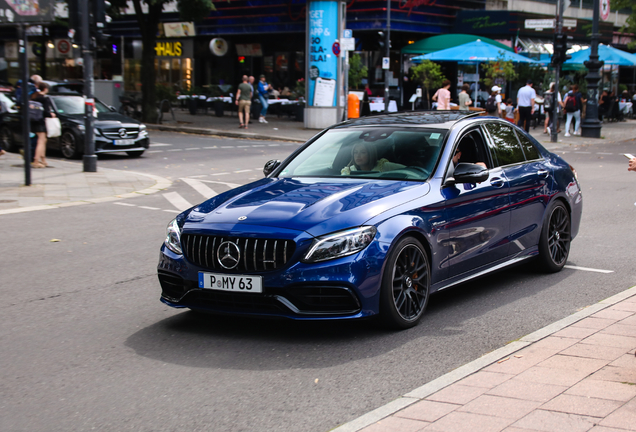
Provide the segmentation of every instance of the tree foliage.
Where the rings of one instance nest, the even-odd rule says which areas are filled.
[[[138,25],[141,33],[143,45],[141,67],[142,101],[143,122],[152,122],[156,120],[156,105],[157,101],[156,90],[156,74],[154,62],[155,58],[155,48],[158,32],[158,28],[163,12],[164,5],[173,0],[132,0]],[[209,15],[210,11],[214,10],[214,6],[211,0],[178,0],[177,4],[181,19],[185,21],[200,21]],[[110,0],[111,6],[110,12],[116,15],[119,10],[127,7],[127,0]],[[147,5],[147,13],[143,13],[143,4]]]
[[[486,86],[490,87],[494,84],[496,84],[498,79],[502,79],[507,82],[513,81],[517,78],[517,74],[515,70],[515,67],[512,61],[507,61],[502,58],[493,61],[489,61],[481,65],[481,67],[484,72],[485,77],[483,81]]]
[[[614,10],[624,12],[628,14],[628,17],[624,26],[621,30],[623,33],[627,33],[636,34],[636,2],[633,0],[611,0],[611,10]],[[633,42],[627,45],[631,49],[636,48],[636,42]]]
[[[430,90],[436,88],[441,87],[442,82],[446,79],[441,70],[441,66],[440,65],[429,60],[425,60],[411,69],[412,77],[413,81],[421,83],[426,88],[427,102],[430,101]]]
[[[349,87],[358,89],[363,79],[368,77],[368,70],[367,66],[363,65],[362,60],[360,55],[354,54],[349,60],[349,75],[348,73]]]

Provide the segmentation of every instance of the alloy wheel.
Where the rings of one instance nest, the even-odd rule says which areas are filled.
[[[551,259],[557,266],[562,264],[568,259],[571,236],[569,215],[563,206],[556,206],[550,217],[548,236],[548,247]]]
[[[392,289],[393,299],[396,311],[404,320],[409,321],[415,320],[422,314],[427,302],[428,294],[429,273],[428,262],[424,253],[415,244],[409,244],[400,251],[394,266],[392,282]]]

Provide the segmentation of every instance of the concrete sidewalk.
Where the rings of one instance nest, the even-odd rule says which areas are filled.
[[[299,122],[287,117],[267,116],[267,124],[259,123],[258,119],[252,120],[247,130],[237,128],[239,124],[236,114],[230,115],[228,111],[223,117],[216,117],[210,110],[207,114],[200,111],[197,115],[192,115],[187,111],[178,108],[174,110],[176,120],[172,120],[170,113],[164,114],[162,125],[147,125],[149,130],[157,130],[243,138],[305,142],[320,131],[313,129],[305,129],[303,122]],[[602,139],[592,139],[579,136],[564,137],[564,133],[559,134],[557,143],[551,143],[549,135],[543,133],[543,127],[539,126],[530,130],[531,135],[546,147],[551,148],[562,146],[585,145],[599,143],[609,143],[635,139],[636,135],[634,131],[636,120],[628,120],[623,122],[603,123],[601,133]]]
[[[170,181],[161,177],[127,171],[99,168],[96,173],[84,173],[82,163],[59,160],[49,160],[50,168],[31,170],[31,186],[25,186],[24,162],[19,154],[7,153],[0,157],[0,215],[28,211],[32,211],[118,200],[159,192],[171,185]]]
[[[457,432],[525,432],[533,431],[556,432],[605,432],[636,431],[636,286],[509,344],[414,390],[380,408],[335,429],[331,432],[405,432],[428,431]]]

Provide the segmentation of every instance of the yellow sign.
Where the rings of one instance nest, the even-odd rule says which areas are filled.
[[[181,42],[157,42],[155,48],[156,56],[179,57],[182,55],[182,46]]]

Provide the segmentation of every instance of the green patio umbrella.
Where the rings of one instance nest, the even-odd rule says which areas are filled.
[[[450,48],[468,43],[473,42],[479,39],[485,42],[495,46],[505,51],[514,52],[512,48],[494,40],[481,36],[465,34],[446,34],[442,35],[432,36],[414,43],[406,46],[401,49],[402,54],[426,54]]]

